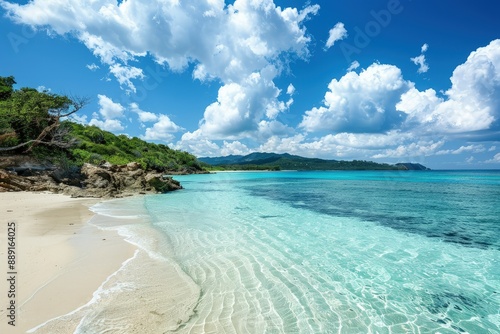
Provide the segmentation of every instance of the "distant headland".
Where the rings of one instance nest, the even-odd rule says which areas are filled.
[[[316,158],[308,158],[289,154],[265,153],[256,152],[246,155],[232,155],[221,157],[202,157],[197,159],[204,164],[202,167],[213,170],[286,170],[430,170],[429,168],[417,163],[400,163],[394,164],[378,163],[370,161],[360,160],[344,161],[346,160],[327,160]]]

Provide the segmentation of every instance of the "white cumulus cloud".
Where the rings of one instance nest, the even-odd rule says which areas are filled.
[[[408,90],[411,84],[404,80],[400,69],[395,66],[375,63],[359,74],[352,71],[347,73],[339,80],[333,79],[328,86],[324,99],[324,106],[306,111],[300,126],[310,132],[325,130],[339,132],[383,132],[391,129],[401,124],[404,119],[401,112],[397,111],[395,107],[403,93]]]
[[[445,141],[422,140],[418,140],[413,142],[400,145],[393,149],[388,149],[383,152],[374,155],[373,158],[377,159],[390,158],[406,158],[423,157],[435,155],[438,149],[444,145]]]
[[[125,108],[119,103],[115,102],[110,98],[105,95],[98,94],[99,113],[94,113],[91,120],[90,119],[89,125],[94,125],[99,127],[105,130],[114,132],[124,130],[125,128],[121,121],[119,119],[124,117]]]
[[[137,114],[139,119],[141,123],[153,122],[157,121],[159,116],[158,115],[154,113],[141,110],[138,104],[134,102],[129,105],[129,110]]]
[[[360,67],[360,63],[357,61],[353,61],[349,67],[348,66],[347,72],[350,72]]]
[[[280,92],[272,80],[275,74],[275,68],[269,67],[260,72],[253,73],[240,83],[235,82],[224,85],[219,89],[217,101],[213,103],[206,108],[200,129],[207,139],[237,139],[247,137],[254,133],[258,128],[259,122],[265,117],[273,119],[281,112],[285,110],[286,106],[283,102],[279,102],[277,98]]]
[[[425,73],[429,70],[429,66],[427,63],[426,58],[424,54],[428,49],[429,48],[428,44],[424,44],[421,48],[421,55],[414,57],[410,59],[415,65],[419,66],[418,71],[418,73]]]
[[[497,153],[492,159],[485,161],[488,163],[500,163],[500,153]]]
[[[87,68],[92,71],[95,71],[100,68],[99,66],[94,63],[86,65]]]
[[[472,145],[462,146],[457,149],[453,150],[443,150],[436,152],[436,155],[452,154],[455,155],[461,154],[466,152],[477,153],[485,152],[487,150],[486,149],[483,145],[479,144],[474,144],[476,145]]]
[[[135,81],[144,79],[146,75],[141,68],[130,64],[142,57],[151,56],[158,64],[165,65],[173,71],[182,71],[194,67],[193,77],[203,81],[218,78],[224,86],[236,83],[245,90],[245,82],[252,73],[258,73],[270,65],[280,68],[286,67],[280,60],[281,54],[294,54],[305,59],[309,54],[307,46],[311,39],[307,34],[304,22],[319,11],[319,5],[310,5],[301,9],[277,6],[272,0],[237,0],[229,4],[222,0],[186,0],[180,1],[148,0],[130,0],[119,2],[115,0],[34,0],[23,5],[7,1],[0,2],[8,17],[18,23],[49,31],[53,35],[73,35],[83,43],[103,64],[108,66],[110,72],[117,80],[122,88],[130,92],[136,92]],[[269,104],[279,105],[275,98],[268,100]],[[248,101],[258,105],[259,101]],[[250,97],[252,92],[244,93]],[[265,105],[265,109],[274,108]]]
[[[419,67],[417,71],[419,73],[425,73],[429,70],[429,66],[426,62],[425,54],[424,56],[423,54],[416,57],[411,58],[411,60],[414,64],[419,66]]]
[[[145,134],[142,138],[146,140],[161,140],[166,142],[170,141],[174,139],[174,135],[173,134],[182,130],[182,128],[176,124],[166,115],[159,115],[157,122],[153,124],[153,126],[149,128],[146,128]]]
[[[223,141],[223,144],[220,150],[220,155],[222,156],[235,155],[246,155],[251,153],[253,151],[250,151],[248,147],[244,144],[238,141]]]
[[[132,82],[132,79],[140,79],[144,78],[144,75],[142,69],[136,67],[130,66],[124,66],[117,63],[110,66],[110,71],[115,77],[122,87],[126,87],[128,91],[132,92],[136,92],[135,86]]]
[[[336,41],[342,40],[348,36],[348,32],[345,28],[344,23],[340,22],[338,22],[333,28],[329,30],[329,37],[325,45],[326,49],[328,49],[332,47]]]
[[[112,119],[101,120],[99,119],[93,118],[89,123],[89,125],[93,125],[98,127],[104,130],[114,132],[121,131],[125,129],[120,120]]]
[[[122,118],[124,115],[125,108],[119,103],[115,102],[110,98],[105,95],[98,94],[98,103],[100,107],[99,112],[102,116],[103,118],[108,119]]]
[[[498,129],[500,116],[500,39],[492,41],[488,46],[479,48],[470,54],[466,62],[455,69],[451,78],[452,87],[441,98],[432,88],[422,92],[414,88],[405,93],[402,97],[397,109],[406,113],[410,120],[416,120],[429,131],[437,133],[461,133],[474,131]]]

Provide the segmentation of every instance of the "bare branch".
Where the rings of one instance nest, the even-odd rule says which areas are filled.
[[[50,125],[45,128],[44,129],[36,139],[32,141],[34,143],[24,152],[26,153],[31,151],[34,147],[40,143],[46,143],[42,141],[48,134],[59,126],[59,121],[57,120],[56,122],[51,125]]]
[[[71,99],[73,107],[73,109],[65,114],[61,114],[62,110],[57,114],[58,119],[65,117],[67,117],[77,112],[84,107],[90,102],[90,99],[86,97],[72,97]]]
[[[62,148],[67,148],[71,147],[74,142],[74,141],[65,142],[53,141],[52,140],[48,142],[37,140],[32,140],[25,142],[12,147],[8,147],[2,148],[0,146],[0,152],[15,150],[22,147],[32,144],[32,143],[48,145],[49,146],[54,146]]]

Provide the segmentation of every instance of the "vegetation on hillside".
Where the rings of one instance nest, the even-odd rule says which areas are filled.
[[[18,151],[29,152],[38,145],[42,145],[64,148],[70,147],[73,143],[60,126],[61,120],[77,112],[87,104],[87,100],[83,98],[70,98],[45,91],[41,92],[32,88],[22,88],[14,91],[15,78],[11,77],[0,77],[0,151]]]
[[[202,167],[196,157],[186,152],[170,149],[167,145],[150,143],[144,141],[136,137],[130,138],[125,135],[115,135],[109,132],[102,130],[95,126],[85,126],[70,122],[68,122],[63,125],[70,128],[70,132],[76,140],[76,145],[69,149],[73,159],[79,164],[87,162],[96,164],[104,160],[114,164],[125,164],[134,161],[140,163],[144,169],[151,169],[159,171],[188,172],[202,171]]]
[[[278,171],[282,170],[280,166],[276,165],[266,165],[248,164],[240,165],[236,164],[222,165],[218,165],[216,166],[201,162],[201,165],[207,170],[212,172],[223,171]]]
[[[135,137],[131,138],[124,135],[117,136],[94,126],[86,126],[65,120],[69,116],[77,112],[87,104],[88,100],[84,98],[71,98],[46,91],[41,92],[32,88],[14,89],[15,79],[11,77],[0,77],[0,153],[9,154],[27,154],[67,169],[75,169],[87,162],[96,164],[107,161],[113,164],[124,164],[134,161],[140,163],[143,168],[166,172],[195,172],[203,170],[196,157],[188,153],[170,149],[167,145],[149,143]]]
[[[247,170],[251,169],[266,170],[398,170],[409,169],[401,165],[393,165],[361,160],[346,161],[340,160],[326,160],[315,158],[308,158],[287,154],[265,153],[253,153],[245,156],[234,156],[211,158],[199,158],[204,163],[213,165],[212,169],[227,170]]]

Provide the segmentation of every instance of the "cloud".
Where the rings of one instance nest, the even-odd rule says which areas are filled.
[[[260,145],[257,151],[264,152],[286,153],[297,154],[302,154],[302,150],[301,147],[305,137],[302,133],[297,135],[288,137],[277,136],[273,136],[269,138],[266,142]]]
[[[118,118],[124,118],[125,107],[118,103],[114,102],[113,100],[105,95],[98,94],[99,114],[94,113],[93,118],[90,120],[89,125],[94,125],[99,127],[107,131],[120,131],[126,129]]]
[[[253,138],[259,141],[265,140],[270,137],[275,136],[282,136],[289,135],[295,133],[294,129],[280,122],[275,120],[270,121],[266,121],[262,120],[258,125],[258,130]]]
[[[400,69],[395,66],[375,63],[359,74],[350,71],[340,79],[333,79],[328,86],[324,99],[324,106],[307,111],[299,126],[309,132],[322,131],[345,132],[359,133],[364,132],[384,132],[396,127],[404,121],[403,113],[397,111],[395,107],[403,93],[411,87],[411,83],[404,80]]]
[[[401,100],[397,105],[397,109],[407,114],[409,121],[417,121],[423,131],[438,133],[462,133],[485,130],[498,130],[500,126],[500,40],[494,40],[487,46],[479,48],[470,54],[466,62],[455,69],[451,78],[452,85],[442,98],[432,88],[422,92],[414,88],[402,95]]]
[[[136,91],[134,81],[145,79],[143,70],[129,64],[141,57],[152,57],[158,64],[167,65],[172,71],[182,71],[194,67],[193,77],[202,81],[219,78],[223,84],[241,83],[249,76],[272,64],[282,68],[280,57],[283,53],[293,54],[306,58],[309,53],[307,46],[311,39],[306,33],[304,22],[319,11],[319,5],[306,6],[302,9],[276,6],[272,0],[238,0],[226,5],[225,1],[219,0],[200,1],[196,0],[172,1],[132,0],[118,2],[113,0],[90,1],[66,0],[62,6],[60,1],[34,0],[22,5],[5,1],[0,2],[10,20],[45,30],[54,35],[73,35],[107,66],[123,88],[131,93]]]
[[[115,77],[119,83],[121,87],[126,87],[129,92],[136,92],[135,86],[131,80],[134,79],[140,79],[144,78],[144,75],[142,69],[136,67],[128,66],[123,66],[120,64],[114,64],[110,66],[110,71]]]
[[[294,84],[289,84],[288,88],[287,86],[287,91],[286,93],[291,96],[293,96],[295,92],[296,89],[295,88],[293,85]]]
[[[345,28],[343,23],[342,22],[338,22],[329,32],[329,37],[326,43],[325,48],[328,49],[332,47],[336,41],[342,40],[348,36],[347,30]]]
[[[113,132],[120,131],[124,130],[125,129],[121,122],[119,120],[113,119],[108,119],[103,121],[95,118],[93,118],[89,123],[89,125],[93,125],[98,127],[104,130]]]
[[[111,119],[120,118],[124,116],[124,114],[125,108],[119,103],[114,102],[112,99],[104,95],[99,94],[98,97],[98,103],[100,107],[99,112],[105,119]]]
[[[51,90],[51,89],[46,87],[42,85],[40,86],[38,86],[37,89],[38,92],[50,92]]]
[[[353,61],[349,67],[348,66],[347,72],[350,72],[360,67],[360,63],[357,61]]]
[[[220,150],[220,155],[222,156],[235,155],[246,155],[251,153],[251,152],[248,147],[244,144],[238,141],[234,141],[230,142],[224,141],[222,146]]]
[[[236,139],[255,136],[266,137],[270,129],[283,130],[273,122],[278,115],[290,108],[293,103],[291,85],[286,89],[290,98],[286,101],[279,100],[281,90],[273,81],[288,65],[284,59],[291,55],[305,60],[309,55],[308,45],[312,38],[306,32],[305,22],[319,11],[319,5],[309,5],[301,9],[277,6],[272,0],[237,0],[229,4],[221,0],[200,1],[196,0],[172,1],[131,0],[119,2],[108,0],[92,1],[67,0],[62,7],[58,1],[34,0],[23,5],[2,1],[1,6],[6,10],[8,17],[18,23],[25,24],[47,31],[53,35],[72,35],[82,42],[107,68],[123,89],[130,93],[136,92],[135,81],[146,79],[148,74],[136,65],[140,58],[149,57],[161,66],[165,66],[174,71],[192,70],[192,77],[203,82],[216,79],[221,84],[216,101],[207,106],[200,124],[200,134],[207,139]],[[153,127],[145,136],[149,138],[167,138]],[[152,115],[138,113],[139,117],[154,119]],[[260,124],[274,124],[264,128]],[[261,130],[267,133],[258,134]]]
[[[172,121],[170,119],[167,115],[158,115],[158,121],[151,127],[146,129],[145,134],[142,138],[146,140],[161,140],[166,142],[170,141],[174,139],[174,135],[172,134],[182,130],[183,129]]]
[[[203,119],[200,126],[200,130],[207,139],[238,139],[254,135],[258,129],[260,121],[265,117],[272,120],[281,112],[285,110],[287,105],[277,100],[280,92],[272,80],[276,73],[276,69],[270,66],[259,72],[252,73],[244,80],[240,83],[235,82],[224,85],[219,89],[217,100],[206,108]]]
[[[419,73],[426,73],[429,69],[429,67],[426,61],[425,55],[422,54],[422,55],[412,58],[411,59],[411,60],[414,64],[419,66],[419,69],[416,71]]]
[[[486,163],[500,163],[500,153],[498,153],[491,159],[486,161]]]
[[[87,115],[79,115],[76,113],[68,117],[72,120],[71,121],[75,122],[79,124],[86,125],[88,122]]]
[[[466,152],[479,153],[487,151],[484,145],[478,144],[479,145],[474,145],[462,146],[457,149],[453,150],[443,150],[436,152],[436,155],[440,155],[451,154],[456,155],[461,154]]]
[[[435,155],[437,150],[444,145],[445,141],[433,141],[419,140],[408,144],[400,145],[394,149],[388,149],[381,153],[375,155],[372,157],[376,159],[393,158],[408,158],[423,157]]]
[[[87,68],[92,71],[95,71],[100,68],[99,66],[94,63],[86,65]]]
[[[236,140],[232,141],[228,141],[224,140],[221,145],[219,145],[207,139],[202,139],[198,138],[198,133],[187,133],[181,141],[177,142],[174,146],[176,149],[189,151],[191,153],[199,157],[204,156],[213,157],[233,155],[246,155],[251,153],[254,151],[249,149],[246,145],[241,142]]]
[[[158,115],[150,112],[144,111],[140,109],[138,104],[136,103],[131,103],[129,106],[130,111],[131,111],[138,114],[139,120],[143,123],[154,122],[158,120]]]
[[[182,135],[181,139],[172,146],[176,149],[187,151],[196,156],[210,156],[208,157],[220,156],[222,155],[220,146],[213,142],[203,137],[199,129],[192,132],[187,132]]]
[[[409,59],[414,63],[414,64],[419,66],[418,73],[425,73],[429,70],[429,66],[426,62],[426,59],[424,54],[428,49],[429,48],[428,44],[424,44],[421,48],[421,55]]]

